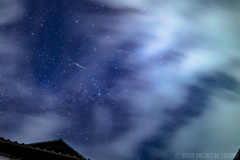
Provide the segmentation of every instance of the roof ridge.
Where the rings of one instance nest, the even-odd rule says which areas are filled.
[[[85,158],[79,153],[77,152],[79,151],[77,151],[69,145],[62,139],[61,138],[57,141],[59,141],[63,143],[69,147],[71,149],[82,158]]]
[[[58,140],[54,140],[48,141],[39,142],[29,143],[25,145],[30,145],[44,143],[46,143],[58,141],[61,139]]]
[[[55,141],[55,142],[59,141],[63,143],[69,147],[71,149],[77,154],[81,157],[80,158],[87,160],[87,159],[80,154],[65,142],[61,138],[58,140],[49,141],[43,142],[31,143],[29,144],[19,143],[16,141],[12,141],[9,139],[5,139],[4,137],[0,137],[0,141],[4,141],[8,143],[12,143],[16,145],[16,144],[19,145],[26,147],[28,147],[43,151],[47,152],[51,152],[56,154],[60,154],[64,156],[67,156],[77,158],[74,154],[73,156],[66,154],[62,154],[61,152],[57,153],[59,152],[54,152],[52,149],[52,151],[45,149],[47,148],[42,149],[38,147],[33,147],[32,144],[45,143],[53,142]]]
[[[72,150],[78,155],[82,158],[87,159],[85,158],[79,153],[77,152],[79,151],[77,151],[69,145],[61,138],[57,140],[47,141],[39,142],[26,144],[26,145],[30,145],[41,144],[45,143],[58,142],[62,142],[63,143]]]

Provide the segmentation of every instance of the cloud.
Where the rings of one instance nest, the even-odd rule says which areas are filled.
[[[193,119],[190,124],[181,128],[176,136],[172,141],[170,147],[172,151],[179,153],[210,153],[214,154],[216,153],[220,153],[219,159],[228,159],[222,156],[223,153],[227,153],[235,155],[239,148],[239,144],[240,142],[238,132],[239,134],[239,129],[237,125],[239,121],[239,116],[240,110],[238,109],[239,101],[239,95],[222,89],[218,89],[212,97],[209,103],[210,108],[204,113],[202,117],[197,119]],[[229,160],[234,158],[232,156],[228,157]],[[174,153],[171,154],[174,155]]]
[[[21,1],[13,0],[1,0],[0,3],[0,26],[2,26],[10,24],[19,20],[20,20],[20,19],[24,12],[23,5],[22,7]]]
[[[87,25],[86,41],[93,41],[95,45],[90,47],[89,59],[79,64],[94,72],[93,74],[83,71],[73,72],[73,78],[60,86],[65,89],[56,94],[37,86],[29,76],[19,76],[17,72],[24,71],[24,75],[30,75],[30,66],[21,64],[27,64],[26,53],[22,48],[23,44],[14,39],[12,31],[6,30],[0,33],[0,65],[1,115],[2,127],[6,130],[1,132],[2,136],[27,143],[52,139],[60,131],[66,129],[70,122],[75,128],[72,134],[77,136],[76,142],[83,140],[86,136],[94,138],[91,142],[85,141],[86,147],[73,144],[84,155],[91,155],[97,159],[148,159],[140,156],[155,155],[172,157],[175,152],[235,152],[238,147],[239,130],[235,127],[239,121],[238,114],[239,95],[238,86],[240,81],[239,64],[239,22],[237,6],[230,9],[227,5],[211,3],[207,1],[191,1],[187,0],[177,1],[141,0],[123,1],[98,0],[97,4],[106,5],[113,10],[118,10],[111,15],[84,15],[83,23]],[[0,27],[13,24],[19,20],[25,11],[19,1],[9,0],[0,0],[0,7]],[[129,72],[125,76],[117,76],[112,79],[106,76],[107,66],[110,62],[114,68],[111,74],[115,75],[122,70]],[[78,116],[68,119],[65,115],[78,113],[82,119],[77,122]],[[164,140],[164,147],[157,148],[161,140]],[[79,35],[85,34],[80,31],[73,39],[77,41]],[[71,31],[76,29],[78,24],[69,27]],[[79,18],[76,13],[71,20]],[[119,126],[126,129],[114,130]],[[100,95],[107,95],[106,101]],[[15,122],[19,121],[19,127]],[[100,140],[103,134],[104,140]],[[100,35],[97,31],[102,31]]]
[[[158,1],[141,0],[125,1],[117,1],[99,0],[98,3],[122,10],[128,8],[128,11],[122,13],[114,24],[112,29],[116,32],[99,37],[99,41],[105,48],[125,50],[124,42],[133,42],[137,47],[132,46],[133,50],[121,53],[127,55],[123,60],[123,68],[128,69],[133,71],[132,78],[127,77],[117,80],[121,86],[116,94],[120,99],[118,100],[129,102],[133,107],[129,108],[135,115],[132,121],[142,125],[137,125],[129,130],[126,134],[127,140],[115,141],[120,148],[112,152],[119,155],[123,148],[127,147],[130,152],[120,156],[134,156],[129,153],[136,150],[141,143],[153,135],[165,136],[165,131],[161,130],[151,129],[164,127],[171,123],[169,121],[182,120],[177,117],[173,117],[165,112],[166,108],[175,112],[188,107],[189,111],[199,110],[199,115],[194,118],[188,117],[186,112],[181,118],[187,122],[184,126],[181,122],[177,127],[172,127],[173,133],[169,133],[171,138],[166,138],[169,142],[170,148],[161,150],[172,155],[175,151],[194,152],[204,152],[208,151],[215,152],[232,152],[236,151],[238,142],[233,140],[239,139],[238,131],[235,127],[238,120],[238,114],[234,114],[231,118],[227,118],[230,114],[239,112],[240,110],[236,107],[240,101],[226,98],[233,95],[239,98],[239,94],[231,89],[231,91],[221,90],[231,83],[225,82],[220,84],[219,80],[224,78],[222,74],[212,79],[216,85],[210,87],[210,82],[203,82],[200,80],[211,78],[217,73],[223,73],[228,78],[240,82],[238,68],[235,62],[240,60],[239,51],[239,21],[237,16],[239,11],[235,6],[233,10],[222,1],[218,4],[205,1]],[[190,91],[191,87],[195,87],[197,91],[203,91],[199,95]],[[228,130],[232,131],[231,140],[226,142],[229,137],[224,130]],[[187,100],[193,94],[197,100]],[[117,57],[119,53],[109,51],[109,54],[113,54]],[[139,136],[130,137],[131,133],[135,133]],[[200,97],[207,97],[201,100],[206,103],[197,103],[201,101]],[[110,148],[114,148],[114,143],[109,143]],[[149,130],[150,133],[146,134],[142,130]],[[217,94],[220,90],[225,96]],[[214,102],[209,97],[215,98]],[[212,146],[213,150],[206,146]],[[235,124],[233,125],[224,125],[222,124]],[[215,105],[215,109],[210,108]]]
[[[70,124],[70,120],[66,117],[55,114],[51,114],[51,113],[43,115],[39,115],[35,116],[31,115],[23,114],[8,112],[1,112],[1,118],[2,126],[0,127],[4,127],[4,131],[1,132],[1,136],[5,138],[9,138],[13,141],[17,141],[21,143],[31,143],[45,141],[54,140],[58,132],[60,133],[64,127]],[[15,122],[17,121],[18,123]]]
[[[47,141],[56,139],[56,133],[60,132],[66,125],[69,125],[70,121],[65,117],[58,115],[50,114],[46,114],[43,116],[26,116],[25,121],[21,127],[21,129],[19,130],[17,135],[13,136],[13,138],[25,143],[32,143],[36,142]]]

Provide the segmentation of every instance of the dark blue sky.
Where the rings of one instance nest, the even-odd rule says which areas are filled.
[[[176,4],[171,2],[170,8],[166,7],[167,3],[139,2],[133,0],[132,3],[124,1],[109,2],[105,0],[96,1],[92,0],[53,1],[39,0],[32,1],[28,0],[5,2],[0,0],[3,4],[2,13],[0,8],[0,136],[25,143],[50,140],[62,138],[86,157],[95,160],[112,159],[131,160],[129,159],[150,160],[174,159],[174,153],[182,151],[194,153],[205,151],[202,142],[210,143],[207,138],[214,136],[217,131],[211,129],[223,123],[230,124],[237,119],[222,122],[218,116],[227,117],[238,110],[222,109],[220,104],[232,106],[237,105],[239,80],[233,70],[237,68],[236,62],[237,56],[226,52],[225,58],[218,58],[214,50],[219,47],[209,47],[204,42],[220,47],[226,36],[224,27],[219,29],[224,33],[221,37],[208,23],[208,15],[199,15],[190,8],[200,9],[213,16],[211,20],[216,20],[221,12],[210,8],[216,6],[209,2],[209,9],[206,4],[197,2]],[[218,144],[217,140],[228,137],[223,135],[212,143],[217,153],[226,148]],[[186,8],[182,10],[178,8],[181,4],[185,4]],[[184,135],[189,135],[192,139],[188,141]],[[220,9],[224,14],[228,7]],[[209,121],[209,126],[201,125]],[[222,99],[218,93],[224,93]],[[200,137],[201,141],[193,137]],[[192,12],[191,16],[185,15]],[[206,49],[210,54],[205,54]],[[195,25],[198,21],[199,27]],[[220,20],[215,23],[223,22]]]

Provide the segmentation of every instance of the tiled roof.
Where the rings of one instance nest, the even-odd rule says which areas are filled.
[[[16,141],[14,141],[14,142],[9,139],[5,139],[2,137],[0,137],[0,142],[8,143],[11,144],[19,146],[26,148],[30,148],[36,150],[43,151],[41,152],[46,152],[59,155],[60,156],[68,157],[73,159],[80,160],[80,159],[83,160],[88,160],[85,158],[71,147],[61,139],[57,140],[44,142],[40,142],[28,144],[21,143],[21,144]],[[55,152],[52,150],[50,151],[46,149],[41,149],[38,147],[33,147],[32,145],[38,144],[49,143],[53,142],[57,142],[60,141],[63,143],[76,153],[77,154],[72,156],[67,154],[63,154],[60,152]],[[77,157],[78,156],[80,157]]]
[[[0,152],[0,156],[5,156],[6,157],[19,159],[20,158],[9,154],[7,154]]]
[[[87,159],[85,158],[70,146],[65,142],[64,143],[63,139],[60,138],[59,140],[47,141],[43,142],[39,142],[27,144],[25,145],[30,146],[35,146],[39,144],[46,144],[55,142],[59,142],[64,144],[65,145],[75,153],[77,157],[79,157],[83,159]]]

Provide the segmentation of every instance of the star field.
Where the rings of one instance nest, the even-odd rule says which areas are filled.
[[[238,115],[240,111],[237,107],[239,103],[239,41],[239,24],[237,23],[238,3],[225,5],[225,0],[218,4],[207,2],[189,2],[182,0],[178,2],[149,1],[145,0],[137,1],[77,0],[68,1],[24,0],[19,1],[15,0],[8,1],[0,0],[0,136],[25,143],[47,141],[62,138],[81,154],[94,160],[113,159],[129,160],[134,159],[144,160],[163,159],[174,159],[174,153],[195,153],[216,152],[233,153],[237,151],[240,143],[239,130],[233,126],[240,120]],[[233,134],[228,135],[225,129]],[[195,12],[200,10],[202,14]]]

